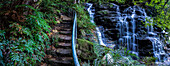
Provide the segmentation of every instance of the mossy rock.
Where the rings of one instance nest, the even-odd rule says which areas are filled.
[[[87,60],[91,60],[95,59],[97,55],[94,53],[94,51],[93,47],[94,43],[84,39],[78,39],[78,44],[77,48],[78,50],[78,54],[79,58],[81,58]]]

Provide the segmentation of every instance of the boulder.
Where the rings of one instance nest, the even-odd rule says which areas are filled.
[[[78,39],[77,50],[78,48],[78,53],[77,53],[79,58],[83,59],[84,60],[94,60],[96,58],[96,54],[94,52],[93,47],[93,43],[87,40],[83,39]]]

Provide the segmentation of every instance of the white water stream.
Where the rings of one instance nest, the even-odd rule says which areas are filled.
[[[89,13],[91,20],[90,20],[93,24],[94,22],[94,16],[95,12],[94,14],[95,10],[96,9],[92,9],[93,4],[89,3],[86,4],[89,5],[88,9],[87,10]],[[106,46],[103,41],[102,39],[102,35],[98,27],[96,27],[97,34],[100,46],[101,45]]]

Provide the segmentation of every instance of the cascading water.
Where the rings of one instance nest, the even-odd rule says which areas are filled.
[[[152,25],[151,26],[147,26],[147,28],[140,28],[141,23],[142,25],[141,21],[145,22],[151,25],[153,21],[149,18],[152,18],[148,16],[147,15],[144,9],[143,9],[138,6],[132,6],[127,8],[122,11],[121,12],[119,6],[113,3],[112,2],[113,7],[111,9],[115,10],[114,11],[110,11],[108,12],[113,14],[113,17],[112,15],[109,17],[107,18],[111,19],[112,24],[117,26],[113,28],[105,28],[102,26],[101,25],[97,27],[96,28],[97,33],[99,41],[99,44],[105,46],[109,46],[116,43],[120,45],[125,46],[128,48],[126,49],[131,51],[130,52],[137,55],[138,56],[140,55],[139,48],[139,44],[138,40],[145,39],[149,39],[152,44],[152,51],[154,55],[154,57],[158,58],[155,63],[165,61],[170,61],[170,60],[167,60],[168,55],[167,55],[163,49],[163,44],[160,40],[159,36],[157,36],[156,37],[157,33],[155,33]],[[87,7],[88,8],[86,8],[90,16],[92,24],[93,23],[94,23],[95,8],[94,8],[92,3],[86,3]],[[113,35],[118,34],[118,39],[114,40],[110,38],[107,37],[110,37],[105,34],[106,31],[111,31],[115,32],[118,31],[118,33],[113,33]],[[145,19],[150,19],[150,22]],[[143,32],[147,32],[145,33],[143,35]],[[103,17],[102,15],[101,17]]]
[[[92,9],[93,4],[89,3],[86,4],[90,7],[87,8],[87,10],[89,13],[91,20],[90,20],[93,24],[94,22],[94,16],[95,12],[94,14],[95,10],[94,8]],[[97,34],[100,46],[101,45],[106,46],[103,41],[101,32],[100,31],[98,27],[96,27]]]
[[[105,29],[101,26],[97,26],[99,27],[96,27],[96,31],[98,38],[99,44],[101,45],[110,47],[111,46],[116,46],[112,44],[114,44],[114,42],[110,40],[109,39],[111,38],[107,38],[105,34],[103,33],[106,31],[111,29],[109,29],[103,30]],[[95,8],[91,6],[93,6],[94,5],[90,3],[86,3],[88,6],[88,8],[86,8],[90,16],[91,20],[89,20],[93,23],[96,23],[94,22]]]
[[[136,39],[140,38],[139,39],[143,37],[137,37],[137,36],[141,34],[136,33],[135,28],[137,28],[136,25],[137,21],[136,23],[135,18],[143,18],[142,20],[147,22],[147,23],[152,24],[152,19],[151,21],[150,19],[151,23],[148,22],[145,18],[151,19],[150,18],[152,17],[148,17],[146,14],[145,10],[137,6],[132,6],[134,7],[130,7],[123,11],[126,13],[129,11],[132,11],[132,14],[128,14],[128,16],[126,15],[130,21],[128,22],[132,24],[132,27],[125,27],[127,28],[131,28],[131,32],[127,30],[127,34],[129,34],[130,34],[131,38],[132,39],[128,41],[131,42],[129,47],[128,45],[127,47],[131,49],[127,49],[130,50],[137,55],[138,55],[138,51],[135,49],[139,49],[136,47],[138,46],[136,42],[135,44],[136,37],[138,38]],[[152,43],[153,48],[153,52],[154,56],[158,58],[156,61],[157,62],[155,63],[164,61],[168,60],[166,58],[167,56],[164,50],[163,49],[163,44],[160,40],[156,33],[154,33],[153,26],[151,25],[152,26],[147,26],[147,35],[148,33],[147,37],[144,37],[145,39],[149,39]],[[136,12],[141,12],[141,15],[137,15]],[[127,25],[129,23],[124,23]],[[124,19],[128,19],[127,18],[124,18]],[[126,44],[129,45],[129,43]],[[126,39],[128,40],[127,37]],[[130,35],[126,35],[128,36]]]

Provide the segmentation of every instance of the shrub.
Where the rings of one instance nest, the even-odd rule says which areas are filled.
[[[46,18],[52,13],[46,12],[46,13],[41,12],[39,8],[30,5],[22,4],[22,5],[19,3],[23,1],[20,1],[16,0],[12,2],[11,0],[7,0],[9,1],[4,1],[0,2],[2,5],[0,9],[0,14],[1,18],[0,19],[4,19],[2,20],[4,21],[0,20],[1,27],[0,28],[0,50],[0,65],[4,65],[2,66],[9,65],[34,65],[38,62],[40,62],[42,61],[44,56],[45,56],[45,51],[44,53],[46,46],[48,46],[50,43],[49,38],[47,34],[47,33],[51,33],[50,32],[51,27],[49,25],[49,21],[53,22],[55,20],[50,20],[53,18]],[[28,1],[28,3],[32,2],[33,1]],[[42,1],[37,2],[40,4]],[[8,6],[4,5],[7,4],[8,4]],[[31,3],[34,4],[35,6],[35,3]],[[10,10],[6,9],[9,8]],[[39,4],[38,6],[40,6]]]

